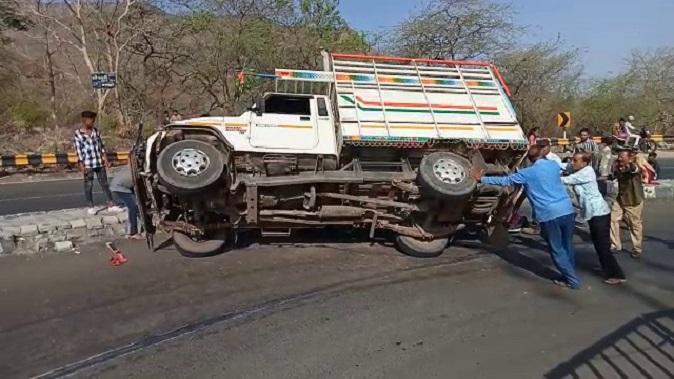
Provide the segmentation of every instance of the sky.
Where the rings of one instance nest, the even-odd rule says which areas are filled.
[[[515,19],[518,24],[530,26],[527,32],[522,38],[522,43],[555,40],[558,34],[568,47],[578,48],[582,55],[581,61],[585,69],[585,75],[589,77],[606,77],[625,69],[625,60],[634,49],[652,49],[665,46],[674,46],[674,0],[512,0],[511,3],[517,13]],[[351,26],[361,30],[379,32],[388,32],[398,23],[419,9],[426,2],[422,0],[341,0],[340,7],[342,13]]]

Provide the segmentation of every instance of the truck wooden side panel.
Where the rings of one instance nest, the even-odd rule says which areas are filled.
[[[457,62],[390,58],[333,54],[329,58],[334,81],[336,99],[342,136],[346,140],[405,140],[417,138],[424,139],[460,139],[485,142],[505,142],[526,143],[525,139],[513,108],[493,66],[480,62]]]

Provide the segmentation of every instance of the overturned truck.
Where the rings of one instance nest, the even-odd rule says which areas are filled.
[[[425,257],[441,255],[458,229],[469,227],[483,232],[487,238],[503,232],[503,223],[509,216],[517,193],[514,189],[478,186],[469,173],[474,166],[492,175],[506,175],[519,165],[528,146],[508,97],[508,90],[496,67],[484,62],[453,61],[323,53],[324,71],[276,69],[276,91],[258,98],[249,110],[237,117],[201,117],[176,122],[146,139],[140,138],[131,162],[141,216],[150,241],[157,230],[170,231],[177,249],[185,255],[211,255],[225,250],[228,239],[245,230],[258,229],[261,236],[289,237],[294,229],[336,226],[368,229],[370,237],[383,231],[394,238],[400,250],[406,254]]]

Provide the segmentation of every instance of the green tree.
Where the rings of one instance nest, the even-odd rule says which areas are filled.
[[[635,126],[644,127],[660,133],[667,133],[674,130],[674,66],[674,48],[663,48],[650,51],[634,51],[628,61],[628,68],[625,72],[606,79],[592,81],[579,99],[577,108],[578,120],[585,125],[591,127],[600,132],[609,133],[613,124],[621,117],[632,115],[636,117]]]
[[[553,42],[541,43],[508,51],[498,55],[495,59],[511,89],[512,99],[518,111],[521,124],[526,129],[537,127],[543,129],[545,134],[556,134],[553,118],[557,112],[569,110],[573,104],[574,99],[579,92],[580,75],[582,71],[578,63],[578,52],[574,49],[565,49],[559,40]]]
[[[423,9],[398,25],[394,36],[391,42],[391,49],[399,54],[408,56],[450,59],[472,59],[482,57],[489,57],[509,49],[513,44],[514,39],[522,29],[514,24],[512,7],[508,3],[485,0],[431,0]]]

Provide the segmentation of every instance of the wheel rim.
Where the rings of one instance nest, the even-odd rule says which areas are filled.
[[[441,181],[445,183],[455,184],[463,181],[466,177],[466,173],[462,166],[458,164],[453,160],[444,158],[440,158],[433,166],[433,171],[435,176]]]
[[[174,154],[172,161],[172,165],[174,170],[181,175],[187,177],[195,177],[206,171],[210,165],[210,160],[206,154],[200,150],[194,149],[183,149]]]

